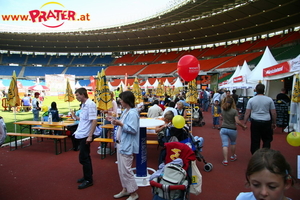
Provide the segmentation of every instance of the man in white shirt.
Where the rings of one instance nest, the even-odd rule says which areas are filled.
[[[158,105],[159,101],[158,103],[158,100],[154,100],[153,104],[148,110],[148,112],[147,117],[150,118],[155,118],[163,115],[163,111],[161,107],[159,106]]]
[[[83,189],[93,185],[93,172],[90,154],[90,144],[93,140],[93,134],[96,128],[97,124],[97,109],[96,105],[92,100],[88,98],[87,90],[84,88],[80,88],[75,91],[76,99],[82,103],[79,122],[78,127],[74,134],[77,141],[79,145],[79,161],[83,167],[83,178],[77,180],[78,183],[82,183],[78,187],[78,189]]]

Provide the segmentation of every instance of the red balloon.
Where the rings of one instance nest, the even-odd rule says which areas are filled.
[[[196,78],[197,77],[200,70],[200,65],[198,59],[192,55],[183,55],[185,56],[181,57],[179,61],[178,60],[177,69],[178,73],[182,79],[186,81],[190,81]]]

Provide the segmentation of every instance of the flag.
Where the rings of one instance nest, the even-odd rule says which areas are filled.
[[[65,91],[64,101],[67,102],[72,102],[75,98],[71,87],[69,81],[69,79],[67,79],[66,92]]]
[[[7,101],[9,105],[13,107],[20,106],[20,99],[17,86],[17,80],[15,71],[13,71],[12,79],[10,83],[10,86],[8,90]]]

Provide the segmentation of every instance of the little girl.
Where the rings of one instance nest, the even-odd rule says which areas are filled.
[[[219,121],[221,112],[221,107],[220,109],[219,101],[217,100],[215,100],[215,102],[211,109],[212,114],[213,118],[213,129],[217,128],[220,129]]]
[[[262,199],[267,200],[292,200],[289,198],[284,196],[284,192],[288,189],[294,184],[295,180],[291,175],[291,167],[287,162],[282,154],[278,151],[270,149],[263,148],[256,151],[253,155],[248,164],[246,172],[247,186],[248,184],[253,192],[242,192],[237,196],[236,200],[258,200]]]

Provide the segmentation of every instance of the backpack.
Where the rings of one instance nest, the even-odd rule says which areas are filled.
[[[184,191],[180,190],[169,190],[169,186],[181,185],[185,185],[186,189],[188,186],[187,174],[186,172],[182,167],[181,165],[172,163],[169,163],[165,165],[165,166],[162,173],[159,177],[154,179],[154,181],[164,185],[161,189],[157,187],[153,188],[153,193],[164,199],[166,199],[170,200],[182,198]]]
[[[196,106],[193,110],[193,118],[195,119],[199,119],[199,115],[200,117],[199,112],[199,108],[196,108]]]
[[[1,146],[4,142],[7,134],[7,131],[5,123],[2,117],[0,117],[0,148]]]

